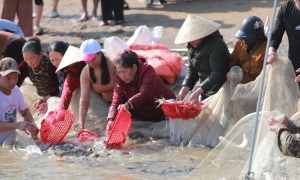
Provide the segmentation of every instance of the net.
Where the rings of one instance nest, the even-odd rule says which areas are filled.
[[[239,84],[230,91],[228,101],[221,112],[217,113],[212,109],[207,119],[210,122],[204,122],[196,134],[201,134],[202,138],[197,139],[193,137],[190,143],[193,144],[200,142],[206,142],[202,139],[215,139],[217,145],[201,163],[189,174],[188,178],[207,179],[241,179],[246,172],[247,174],[248,161],[255,118],[256,114],[255,109],[260,83],[262,77],[260,75],[255,81],[245,84]],[[299,169],[300,165],[296,158],[288,157],[283,156],[275,142],[276,134],[268,130],[268,120],[283,113],[289,117],[297,111],[297,101],[300,97],[298,84],[294,82],[295,76],[294,70],[288,58],[279,58],[271,65],[267,65],[261,103],[256,140],[251,170],[254,174],[255,179],[300,179],[300,173]],[[218,132],[219,129],[214,127],[214,123],[211,123],[213,115],[215,120],[224,131],[221,133]],[[226,85],[215,95],[221,100],[220,96]],[[199,116],[198,123],[203,115],[208,110],[203,110]],[[219,142],[219,136],[224,133],[226,136]],[[205,103],[211,105],[212,98]],[[209,129],[216,132],[208,132],[204,129]],[[228,126],[220,126],[223,124],[233,124]],[[295,124],[300,124],[298,119]],[[243,116],[243,113],[249,114]]]

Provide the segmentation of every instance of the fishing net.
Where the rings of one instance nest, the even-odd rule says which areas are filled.
[[[194,125],[198,124],[198,129],[193,127],[195,133],[190,135],[191,139],[190,144],[202,143],[205,145],[209,144],[213,146],[217,145],[201,163],[189,174],[188,178],[207,179],[241,179],[247,172],[251,141],[256,114],[255,109],[261,78],[261,74],[255,81],[245,84],[238,84],[236,88],[225,90],[229,83],[224,85],[220,91],[213,97],[205,101],[206,106],[196,120],[197,121]],[[299,91],[298,84],[294,82],[295,75],[294,70],[289,60],[284,58],[279,58],[271,65],[267,65],[264,85],[261,102],[256,140],[251,172],[253,172],[256,179],[299,179],[299,163],[295,158],[283,156],[279,150],[275,141],[276,134],[268,130],[268,120],[280,114],[284,113],[289,117],[297,111],[296,104],[300,96]],[[215,99],[220,99],[219,103],[225,103],[225,105],[219,105],[211,107],[212,103]],[[227,101],[222,99],[227,91]],[[219,144],[219,136],[225,136]],[[216,112],[215,107],[221,107]],[[207,117],[203,122],[203,117]],[[295,124],[299,124],[298,120]],[[208,115],[204,116],[205,112]]]

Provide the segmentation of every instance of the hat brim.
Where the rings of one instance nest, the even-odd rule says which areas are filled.
[[[18,72],[16,73],[20,74],[20,71],[18,70],[10,69],[12,70],[8,70],[0,72],[1,76],[5,76],[13,72]]]
[[[96,54],[83,54],[80,59],[80,61],[84,61],[88,62],[94,59],[94,58]]]
[[[81,53],[79,48],[73,46],[69,46],[63,57],[63,58],[60,63],[56,71],[57,72],[62,69],[72,64],[79,62],[81,58]]]
[[[290,119],[292,120],[296,120],[300,118],[300,112],[299,111],[297,112],[292,116],[291,117]]]

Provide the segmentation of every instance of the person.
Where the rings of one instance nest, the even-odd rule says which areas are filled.
[[[40,41],[37,37],[32,37],[25,43],[22,50],[24,59],[19,65],[19,69],[21,73],[18,80],[17,85],[20,87],[26,77],[29,77],[33,84],[37,89],[37,94],[43,98],[38,100],[33,104],[33,108],[34,112],[41,113],[45,113],[45,108],[47,99],[52,96],[57,96],[59,92],[59,85],[57,76],[55,72],[56,68],[52,65],[47,55],[43,53]]]
[[[233,51],[231,55],[230,67],[236,66],[240,66],[243,71],[243,77],[241,83],[245,84],[251,81],[255,80],[262,70],[264,60],[267,38],[264,33],[264,26],[263,22],[259,17],[255,16],[249,16],[244,19],[239,29],[234,36],[239,40],[237,40]],[[227,80],[230,80],[230,75],[231,74],[227,73]]]
[[[278,55],[277,52],[276,52],[282,40],[283,35],[285,31],[288,37],[289,43],[288,58],[290,59],[296,73],[297,77],[295,78],[295,82],[300,82],[300,75],[299,77],[300,69],[300,53],[299,49],[300,43],[300,23],[299,25],[300,19],[299,13],[300,9],[300,0],[289,0],[286,2],[280,7],[272,34],[270,44],[270,46],[268,50],[268,63],[273,63]]]
[[[81,22],[89,20],[88,19],[87,4],[87,0],[81,0],[82,7],[83,12],[82,16],[77,20]],[[99,0],[93,0],[94,5],[92,13],[92,20],[98,20],[97,15],[97,11]]]
[[[18,35],[15,34],[10,32],[0,30],[0,56],[6,57],[10,57],[17,61],[18,64],[20,64],[23,60],[22,48],[26,41],[26,40]]]
[[[294,121],[300,118],[300,98],[297,103],[298,108],[298,112],[296,112],[290,119],[292,120],[289,120],[287,116],[283,114],[269,120],[268,123],[270,131],[275,132],[276,132],[276,138],[277,144],[279,148],[283,155],[288,156],[300,158],[300,127],[295,125],[292,121]]]
[[[150,8],[154,7],[153,0],[148,0],[147,7]],[[164,0],[159,0],[161,5],[164,5],[168,3]]]
[[[0,19],[0,29],[1,31],[5,31],[10,32],[19,36],[23,38],[25,38],[24,34],[21,28],[14,22],[4,19]]]
[[[188,71],[182,84],[182,87],[177,97],[178,100],[182,100],[186,97],[187,93],[193,89],[199,78],[201,81],[200,87],[195,90],[190,96],[189,101],[193,106],[198,107],[199,105],[199,97],[201,94],[201,101],[212,95],[216,93],[226,81],[226,74],[229,70],[230,53],[227,46],[223,40],[223,38],[218,29],[222,26],[210,20],[197,16],[193,14],[189,14],[178,33],[174,43],[179,44],[187,43],[188,53]]]
[[[93,89],[96,93],[100,95],[105,102],[111,103],[112,99],[115,82],[113,78],[115,74],[114,67],[112,63],[101,51],[101,47],[98,41],[92,39],[88,39],[81,44],[80,49],[82,55],[79,60],[85,61],[87,64],[83,69],[80,76],[81,92],[80,100],[79,105],[79,128],[84,130],[85,126],[85,120],[89,106],[90,94],[90,90]]]
[[[4,58],[0,60],[0,97],[1,101],[0,102],[0,145],[17,129],[31,135],[35,140],[39,131],[37,127],[34,122],[32,115],[27,107],[25,102],[21,91],[16,85],[18,78],[18,74],[20,74],[17,63],[14,59],[10,58]],[[17,121],[17,112],[18,110],[24,121]]]
[[[36,13],[35,20],[34,29],[35,35],[43,35],[43,30],[40,26],[40,21],[42,16],[43,8],[43,0],[35,0],[35,15]]]
[[[18,23],[18,24],[23,31],[25,36],[26,37],[31,36],[33,35],[33,31],[32,14],[32,0],[2,0],[1,17],[1,19],[6,19],[14,22],[15,16],[17,13]]]
[[[114,87],[113,100],[109,109],[107,120],[108,120],[107,129],[107,133],[111,130],[114,119],[117,113],[118,108],[122,107],[129,111],[130,111],[132,119],[137,119],[143,121],[151,121],[158,122],[164,120],[165,116],[161,108],[156,108],[160,105],[156,100],[162,98],[167,99],[174,99],[177,97],[175,95],[162,80],[156,73],[154,69],[151,65],[148,65],[145,59],[138,59],[137,54],[131,51],[125,50],[121,55],[114,60],[114,64],[115,64],[117,75],[115,78],[116,86]]]
[[[53,18],[59,17],[58,10],[57,11],[58,1],[60,0],[53,0],[53,7],[51,12],[50,13],[50,17]]]
[[[86,64],[86,63],[81,61],[70,65],[65,67],[57,72],[58,80],[59,78],[60,93],[61,99],[60,97],[60,102],[58,108],[59,109],[63,109],[67,110],[70,104],[73,92],[79,88],[80,86],[80,75],[82,70]],[[52,43],[51,43],[49,47],[47,52],[49,56],[51,62],[57,69],[58,67],[62,61],[65,54],[69,46],[69,44],[65,42],[61,41],[56,41]],[[66,61],[71,60],[67,59],[63,59]]]
[[[98,24],[101,26],[109,25],[114,26],[114,25],[123,23],[124,19],[124,0],[108,0],[106,1],[101,1],[101,7],[102,17],[102,21]]]

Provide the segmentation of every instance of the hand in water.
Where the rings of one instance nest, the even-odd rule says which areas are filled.
[[[109,119],[106,129],[106,136],[110,136],[109,135],[112,129],[113,125],[114,122],[110,120]]]
[[[22,122],[18,122],[18,124],[17,129],[18,129],[25,132],[26,134],[30,135],[34,135],[36,138],[39,131],[35,124],[25,121]]]

